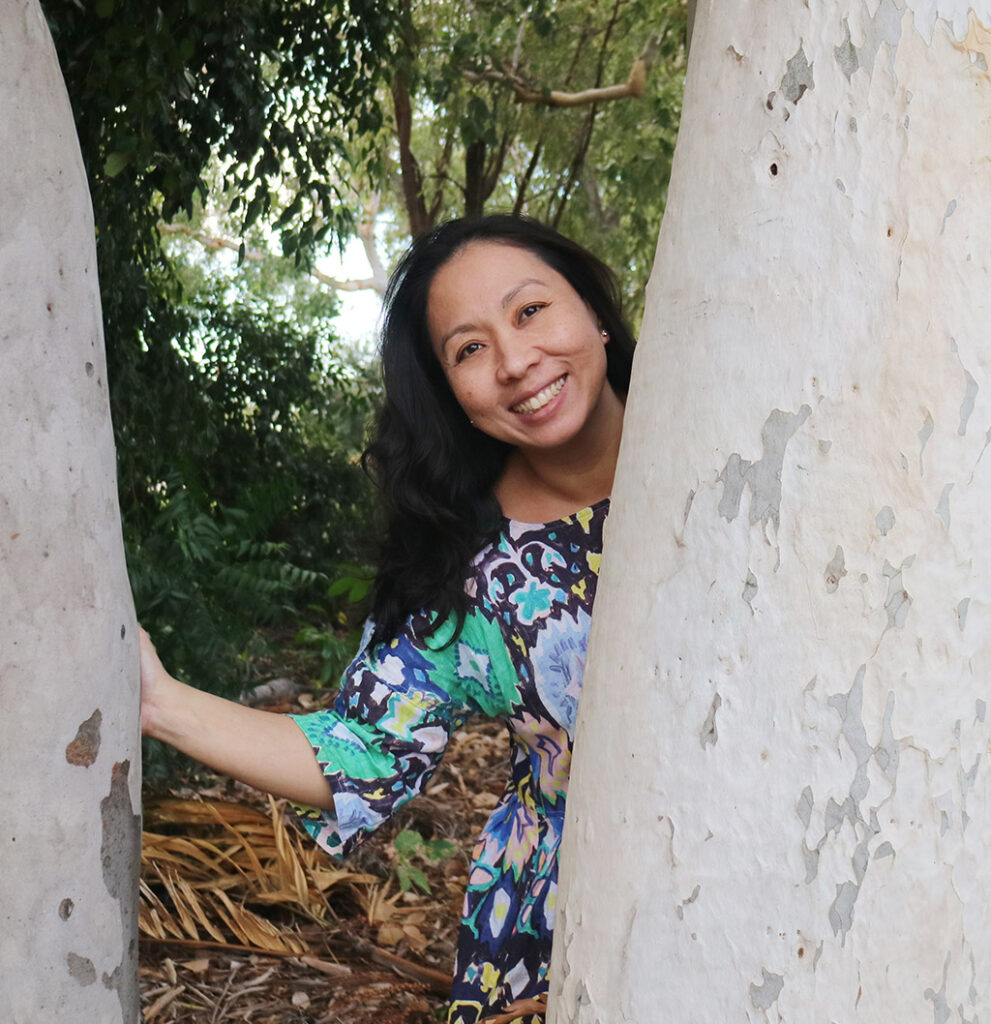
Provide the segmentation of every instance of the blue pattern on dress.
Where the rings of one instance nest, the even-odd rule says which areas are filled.
[[[499,538],[479,553],[465,585],[471,600],[465,624],[452,644],[449,622],[426,640],[423,635],[433,619],[429,611],[410,616],[399,637],[371,649],[367,627],[362,647],[346,673],[333,710],[295,718],[312,745],[334,795],[335,813],[297,807],[303,824],[320,845],[333,854],[345,853],[425,785],[441,758],[449,735],[476,713],[505,720],[511,740],[511,778],[473,852],[460,929],[449,1024],[472,1024],[518,1000],[546,993],[557,892],[557,867],[574,729],[608,500],[551,524],[528,524],[506,520]]]

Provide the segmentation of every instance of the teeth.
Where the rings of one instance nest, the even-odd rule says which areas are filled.
[[[562,389],[566,378],[563,376],[556,381],[549,385],[527,400],[512,407],[512,411],[516,413],[532,413],[547,405]]]

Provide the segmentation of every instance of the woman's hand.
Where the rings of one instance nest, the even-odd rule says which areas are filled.
[[[170,686],[177,685],[177,681],[166,672],[148,633],[139,626],[140,667],[141,673],[141,727],[142,735],[154,735],[156,721],[160,713],[160,707]]]
[[[331,791],[310,745],[303,732],[286,716],[246,707],[184,684],[165,671],[147,631],[139,629],[141,677],[141,733],[163,741],[217,770],[256,787],[299,802],[327,808],[333,807]]]

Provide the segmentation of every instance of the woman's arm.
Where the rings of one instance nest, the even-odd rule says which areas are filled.
[[[331,791],[306,737],[295,723],[286,716],[246,707],[183,684],[166,672],[147,633],[142,629],[140,633],[142,697],[141,712],[142,733],[167,743],[214,769],[255,787],[298,802],[326,809],[334,808]]]

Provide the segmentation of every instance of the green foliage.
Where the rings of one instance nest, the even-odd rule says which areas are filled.
[[[360,625],[368,613],[368,598],[374,579],[374,570],[371,566],[342,564],[335,567],[336,576],[326,590],[327,605],[310,605],[310,612],[316,614],[322,626],[307,625],[299,630],[295,639],[296,645],[315,654],[319,666],[318,675],[320,685],[324,686],[336,683],[353,658],[361,637]]]
[[[353,220],[342,183],[362,148],[349,140],[378,128],[382,119],[376,92],[388,62],[394,18],[387,5],[351,0],[330,5],[314,0],[163,0],[152,5],[111,0],[43,0],[71,100],[93,201],[125,543],[139,617],[153,634],[169,669],[218,691],[234,692],[245,682],[259,627],[288,619],[325,584],[324,567],[363,556],[369,496],[355,462],[374,381],[346,369],[334,352],[331,297],[252,291],[250,278],[206,272],[163,243],[159,224],[195,214],[210,185],[219,185],[239,233],[274,232],[285,252],[304,262],[318,241],[345,236]]]
[[[369,490],[355,461],[355,428],[370,400],[362,382],[330,363],[327,323],[311,322],[307,331],[256,301],[211,293],[186,299],[178,332],[169,347],[141,353],[149,362],[142,379],[156,376],[162,383],[153,408],[134,405],[119,430],[153,438],[153,445],[120,444],[120,456],[124,528],[137,609],[171,667],[219,690],[233,691],[243,680],[227,666],[238,665],[232,654],[245,648],[255,627],[292,618],[307,596],[315,592],[329,566],[364,549],[363,531],[371,520]],[[157,358],[166,362],[161,374],[153,373]]]
[[[414,886],[430,895],[431,891],[428,881],[421,868],[414,863],[416,859],[433,863],[449,859],[459,851],[457,845],[449,840],[439,839],[425,840],[419,831],[413,830],[403,830],[394,838],[393,845],[397,853],[396,873],[402,892],[411,891]]]

